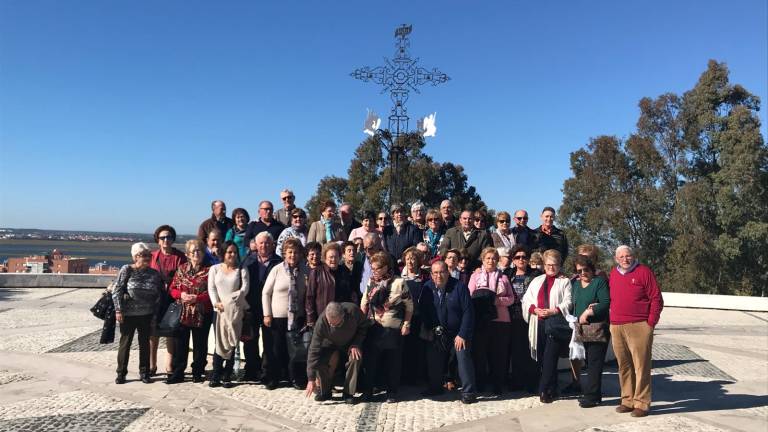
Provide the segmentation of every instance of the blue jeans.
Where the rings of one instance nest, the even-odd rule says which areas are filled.
[[[431,389],[436,390],[442,388],[443,379],[448,360],[451,354],[455,355],[457,359],[459,374],[462,384],[462,394],[475,394],[475,371],[471,353],[469,341],[467,341],[466,348],[457,352],[452,343],[449,351],[445,351],[440,347],[438,343],[430,343],[427,351],[428,363],[429,384]]]

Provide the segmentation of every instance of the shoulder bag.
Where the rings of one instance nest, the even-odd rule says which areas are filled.
[[[556,315],[549,317],[544,320],[545,334],[559,341],[569,342],[572,335],[572,331],[565,317],[560,313],[556,314]]]

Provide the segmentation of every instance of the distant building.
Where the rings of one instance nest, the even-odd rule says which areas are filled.
[[[9,273],[89,273],[88,260],[84,258],[77,258],[66,256],[55,248],[50,255],[42,255],[30,256],[22,258],[9,258],[7,266]]]
[[[89,268],[88,272],[89,274],[112,275],[117,275],[118,271],[119,271],[118,267],[113,266],[109,266],[105,261],[98,263],[92,267]]]

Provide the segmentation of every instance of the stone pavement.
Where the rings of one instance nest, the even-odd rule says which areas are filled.
[[[351,406],[335,401],[320,403],[304,398],[302,392],[285,387],[271,392],[258,385],[242,384],[231,389],[213,388],[189,382],[168,387],[159,380],[149,386],[137,380],[137,350],[132,353],[127,385],[114,385],[116,345],[98,345],[101,322],[90,315],[89,309],[101,292],[93,289],[40,288],[32,289],[0,289],[0,327],[4,329],[0,344],[0,431],[260,431],[291,430],[314,431],[459,431],[654,431],[768,431],[768,313],[666,308],[656,332],[654,348],[653,404],[652,415],[641,420],[614,413],[618,392],[615,365],[608,365],[604,375],[605,406],[580,410],[574,397],[543,406],[537,398],[520,393],[505,393],[500,399],[485,395],[476,405],[462,405],[454,394],[431,400],[418,398],[419,388],[405,386],[404,400],[395,404],[361,403]]]

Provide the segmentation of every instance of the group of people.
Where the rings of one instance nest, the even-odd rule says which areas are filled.
[[[615,265],[608,274],[601,271],[597,247],[578,245],[572,273],[562,269],[570,248],[565,233],[554,225],[555,210],[548,206],[541,212],[541,227],[530,229],[526,210],[496,213],[494,227],[485,226],[486,213],[464,209],[456,218],[451,200],[444,200],[439,209],[428,209],[419,201],[409,207],[394,204],[388,212],[363,211],[359,223],[350,204],[323,203],[319,220],[308,224],[306,212],[296,206],[292,190],[281,191],[282,207],[276,213],[270,200],[259,203],[259,218],[252,222],[246,209],[236,208],[229,219],[223,201],[212,202],[212,216],[200,225],[197,239],[186,241],[184,253],[172,247],[177,235],[173,227],[164,224],[155,231],[156,250],[141,242],[131,248],[133,263],[120,268],[112,295],[120,331],[116,384],[125,383],[132,336],[138,330],[140,379],[147,384],[157,372],[158,326],[170,304],[181,310],[178,329],[165,339],[167,385],[183,382],[192,337],[192,381],[204,382],[210,329],[215,333],[210,386],[233,386],[233,367],[241,342],[245,365],[241,381],[259,382],[271,390],[287,383],[320,401],[331,399],[335,384],[341,385],[344,402],[376,400],[380,392],[388,403],[397,401],[401,382],[423,385],[425,398],[460,388],[462,403],[473,403],[480,391],[500,395],[506,390],[528,390],[547,404],[558,397],[558,361],[570,357],[572,382],[565,389],[581,393],[580,406],[587,409],[602,403],[601,376],[609,342],[618,361],[622,401],[616,411],[644,417],[650,408],[650,355],[654,329],[664,304],[652,270],[637,261],[628,245],[616,248]],[[580,372],[586,362],[585,378]]]

